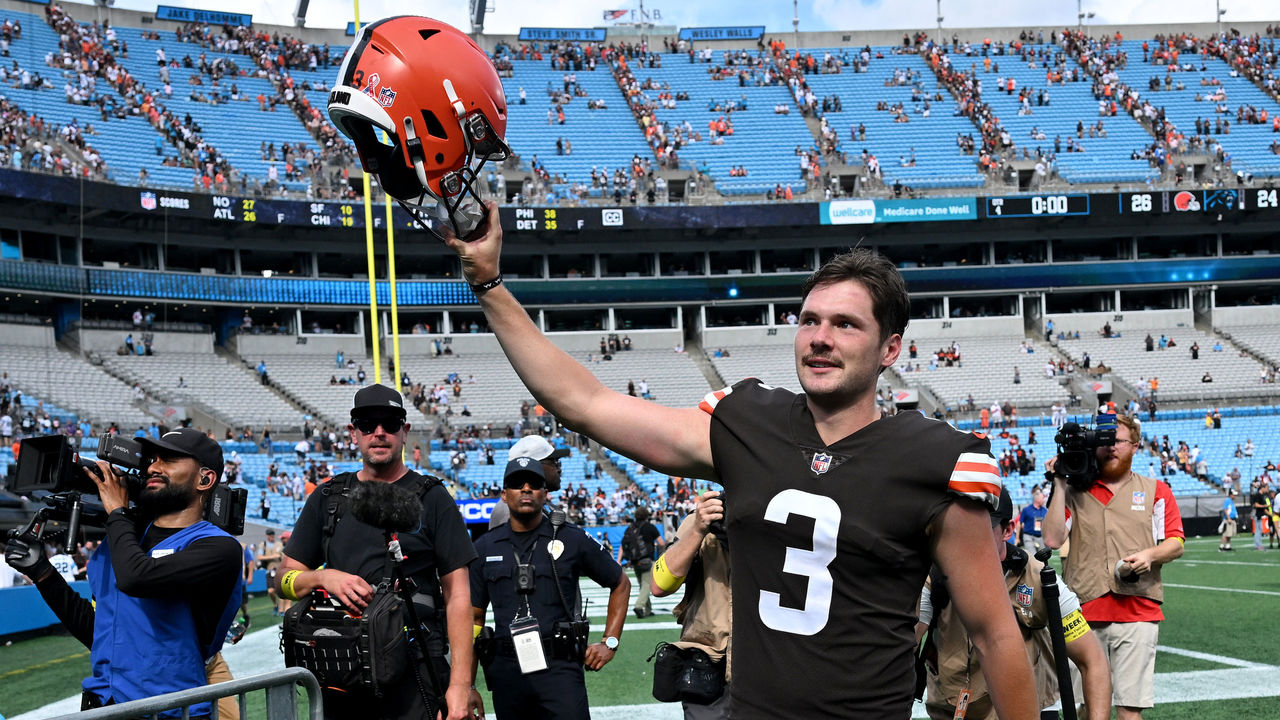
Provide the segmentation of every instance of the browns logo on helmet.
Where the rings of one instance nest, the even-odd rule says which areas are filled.
[[[420,16],[397,16],[363,26],[344,58],[328,102],[328,113],[335,126],[354,143],[364,169],[417,220],[440,237],[445,230],[464,238],[480,224],[484,214],[478,172],[486,161],[501,161],[511,153],[504,140],[507,118],[505,94],[491,59],[471,38],[446,23]]]

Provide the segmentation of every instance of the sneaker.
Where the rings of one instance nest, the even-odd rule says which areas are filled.
[[[642,619],[645,617],[641,608],[634,608],[634,612],[637,618]]]

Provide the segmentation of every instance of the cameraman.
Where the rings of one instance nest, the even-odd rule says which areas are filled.
[[[1185,535],[1178,507],[1168,485],[1131,471],[1132,458],[1141,439],[1139,422],[1131,416],[1117,416],[1115,445],[1097,447],[1098,474],[1088,486],[1074,487],[1056,472],[1057,456],[1046,462],[1047,473],[1053,476],[1054,486],[1044,524],[1044,539],[1048,547],[1057,549],[1070,539],[1071,555],[1064,563],[1063,580],[1080,598],[1085,619],[1096,632],[1106,651],[1112,674],[1113,698],[1118,720],[1137,720],[1144,709],[1154,707],[1154,668],[1159,622],[1163,620],[1161,567],[1182,555]]]
[[[697,497],[695,511],[682,522],[673,541],[654,565],[650,578],[652,594],[657,597],[669,596],[687,581],[688,585],[683,598],[673,611],[682,629],[679,647],[701,649],[715,664],[723,667],[724,688],[719,698],[708,704],[682,702],[685,720],[723,720],[728,717],[731,700],[729,661],[732,624],[730,574],[727,537],[724,528],[725,509],[723,492],[707,492]]]
[[[88,561],[88,577],[95,603],[83,599],[51,568],[36,538],[26,536],[9,540],[5,555],[8,563],[32,579],[49,605],[74,637],[91,649],[92,675],[83,681],[82,710],[207,685],[209,673],[225,669],[218,654],[241,600],[242,550],[235,538],[203,519],[206,502],[224,464],[220,445],[195,429],[185,428],[164,434],[160,439],[138,438],[148,459],[143,488],[135,494],[136,506],[129,509],[129,491],[123,478],[106,461],[97,461],[96,472],[84,471],[94,482],[107,515],[107,537]],[[191,705],[191,717],[209,716],[210,703]]]

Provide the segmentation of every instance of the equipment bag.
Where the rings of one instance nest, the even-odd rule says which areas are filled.
[[[722,696],[725,686],[725,662],[715,660],[703,650],[695,647],[683,648],[671,643],[660,643],[649,659],[655,661],[653,688],[653,697],[662,702],[674,702],[681,701],[696,704],[710,704]]]
[[[286,613],[282,627],[281,646],[287,667],[303,667],[314,674],[322,687],[331,687],[349,691],[369,691],[380,698],[386,689],[403,679],[411,664],[409,645],[405,632],[406,616],[403,598],[381,583],[376,589],[374,597],[361,616],[353,616],[338,601],[315,592],[297,601]]]

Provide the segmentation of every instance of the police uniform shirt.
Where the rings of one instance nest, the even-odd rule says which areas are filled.
[[[566,614],[552,574],[552,525],[545,517],[536,529],[525,533],[514,532],[509,523],[489,531],[474,543],[478,561],[470,566],[471,601],[474,607],[483,608],[492,603],[495,621],[495,637],[510,637],[510,625],[523,604],[516,590],[516,563],[532,563],[535,567],[535,591],[528,599],[531,612],[538,622],[543,638],[552,636],[554,622],[571,619]],[[611,589],[617,585],[622,569],[602,545],[576,525],[563,525],[556,533],[556,540],[564,546],[554,562],[563,595],[571,610],[575,610],[579,587],[578,578],[585,575],[603,587]]]
[[[420,591],[430,591],[439,603],[441,597],[438,577],[468,565],[475,557],[475,552],[456,504],[442,484],[437,482],[422,496],[422,526],[415,532],[397,534],[406,559],[401,567],[404,573],[418,581]],[[377,585],[384,578],[387,547],[384,531],[363,523],[352,514],[348,503],[329,542],[327,567],[358,575],[372,585]],[[329,497],[319,488],[308,497],[284,553],[308,567],[317,568],[327,563],[323,555],[324,527]],[[415,471],[409,471],[394,484],[416,496],[426,479]],[[344,473],[329,481],[335,492],[340,492],[344,479],[353,473]],[[357,482],[353,476],[351,487]]]
[[[803,396],[749,379],[707,396],[699,407],[712,415],[710,437],[715,470],[727,493],[727,526],[732,564],[734,717],[740,720],[783,717],[904,718],[910,714],[913,682],[913,635],[919,591],[932,560],[927,528],[958,495],[996,505],[1001,483],[988,440],[910,412],[881,419],[828,446],[821,440]]]

